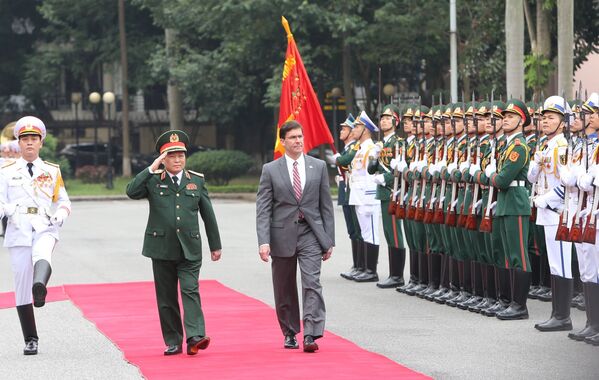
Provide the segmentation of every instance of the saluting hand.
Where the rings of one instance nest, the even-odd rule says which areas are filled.
[[[212,261],[216,261],[220,260],[220,259],[222,255],[222,250],[214,250],[216,251],[211,251],[211,259]]]
[[[162,164],[168,153],[169,152],[163,152],[159,157],[155,159],[155,161],[151,164],[150,169],[153,172],[157,171],[160,167],[161,163]]]

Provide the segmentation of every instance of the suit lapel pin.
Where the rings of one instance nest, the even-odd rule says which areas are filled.
[[[314,167],[310,165],[309,164],[309,168],[312,169]]]

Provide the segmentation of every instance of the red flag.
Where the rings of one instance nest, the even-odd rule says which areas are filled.
[[[317,98],[305,68],[286,19],[282,16],[282,23],[287,34],[288,44],[283,72],[278,125],[274,153],[275,160],[284,154],[285,150],[279,139],[279,130],[285,122],[294,119],[302,125],[304,137],[304,152],[306,153],[318,145],[329,143],[335,152],[333,138],[327,125]]]

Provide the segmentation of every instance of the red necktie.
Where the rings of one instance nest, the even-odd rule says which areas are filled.
[[[302,192],[301,181],[298,168],[298,162],[294,160],[293,165],[293,188],[295,196],[298,202],[301,200],[302,196]],[[300,210],[299,217],[301,219],[303,218],[303,214]]]

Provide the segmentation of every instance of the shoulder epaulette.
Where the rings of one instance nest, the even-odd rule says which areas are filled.
[[[557,142],[557,146],[560,147],[566,147],[568,144],[566,139],[564,138],[560,138]]]
[[[153,170],[153,174],[162,174],[164,171],[164,169],[158,169],[154,171]]]
[[[46,164],[57,168],[61,167],[59,165],[48,161],[43,161]]]
[[[1,167],[2,169],[10,166],[16,163],[16,160],[10,160],[12,161],[8,161],[4,163]]]
[[[204,178],[204,174],[190,170],[187,171],[192,174],[193,174],[202,178]]]

